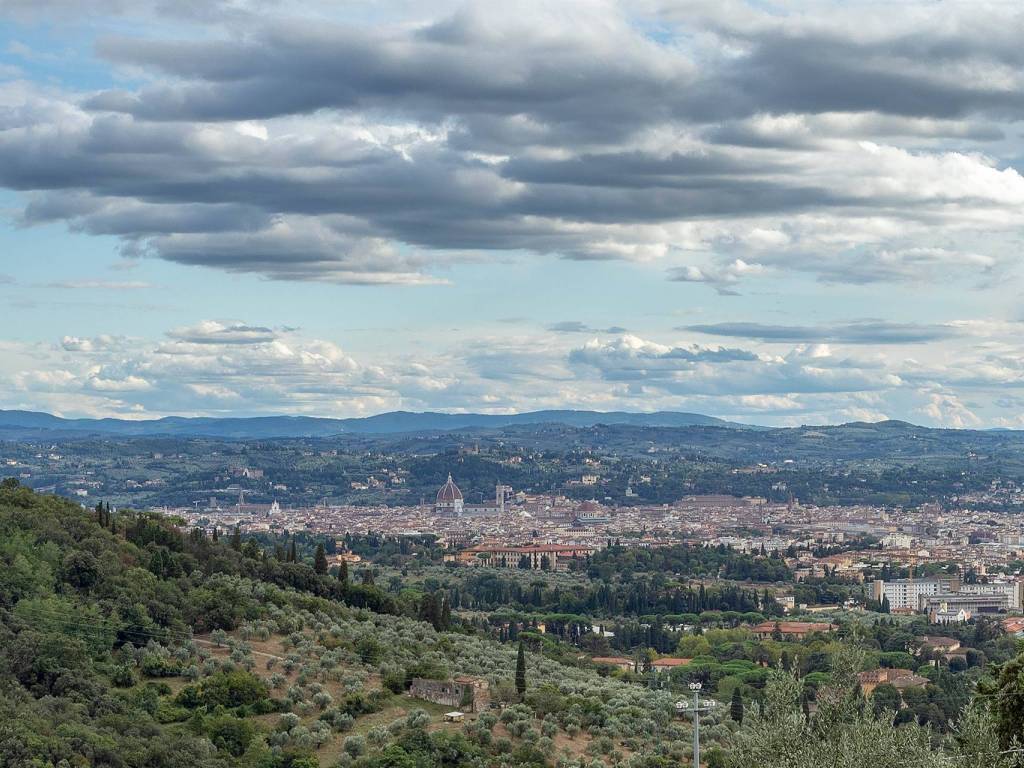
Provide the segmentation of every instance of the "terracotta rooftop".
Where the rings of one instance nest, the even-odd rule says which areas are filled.
[[[688,658],[660,658],[651,662],[652,666],[657,667],[661,667],[672,668],[689,664],[693,660]]]

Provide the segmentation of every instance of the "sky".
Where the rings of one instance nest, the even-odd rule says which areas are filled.
[[[1024,429],[1024,316],[1020,251],[1024,224],[1024,9],[1016,2],[741,2],[737,0],[562,0],[555,2],[200,0],[0,0],[0,408],[42,410],[68,417],[297,414],[350,417],[395,410],[505,413],[550,408],[698,412],[749,423],[789,425],[901,419],[929,426]]]

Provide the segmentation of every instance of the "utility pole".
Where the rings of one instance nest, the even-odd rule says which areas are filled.
[[[690,682],[689,687],[693,694],[693,702],[682,700],[675,703],[676,711],[681,715],[692,710],[693,716],[693,768],[699,768],[700,764],[699,713],[713,710],[718,703],[712,699],[707,699],[702,703],[700,699],[700,692],[703,685],[699,682]]]

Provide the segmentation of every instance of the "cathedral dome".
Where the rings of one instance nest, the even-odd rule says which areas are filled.
[[[459,488],[453,481],[451,474],[449,473],[448,478],[446,482],[437,493],[436,501],[438,504],[445,503],[450,503],[463,500],[463,496]]]

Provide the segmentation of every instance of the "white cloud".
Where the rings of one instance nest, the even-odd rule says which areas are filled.
[[[955,394],[934,393],[930,396],[927,404],[919,412],[925,415],[934,423],[939,426],[958,428],[970,428],[979,426],[982,422],[980,418],[967,407]]]
[[[0,407],[30,407],[77,415],[301,414],[329,416],[362,415],[396,409],[507,412],[566,407],[605,410],[689,410],[755,423],[792,424],[901,418],[939,426],[969,427],[1017,423],[1010,414],[1020,409],[1018,392],[1024,389],[1024,347],[1003,341],[979,343],[976,333],[956,338],[963,350],[950,361],[931,355],[929,361],[896,358],[860,344],[772,344],[757,350],[652,338],[631,333],[592,331],[594,338],[553,330],[536,334],[457,337],[450,344],[396,356],[387,350],[353,355],[336,342],[244,320],[204,320],[168,331],[163,338],[65,336],[54,345],[1,344]],[[987,333],[1003,328],[999,322],[973,326]],[[914,351],[928,352],[928,345],[914,344]]]

